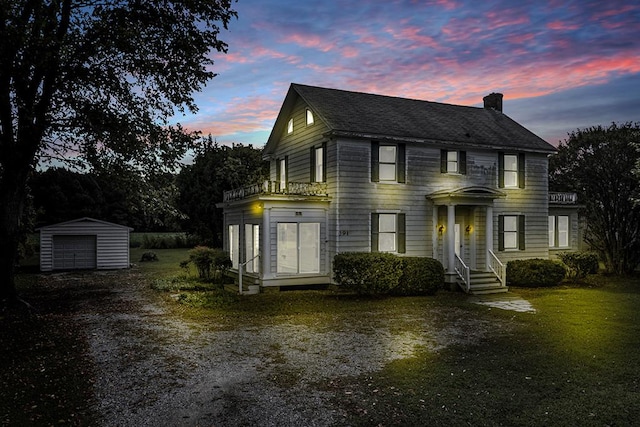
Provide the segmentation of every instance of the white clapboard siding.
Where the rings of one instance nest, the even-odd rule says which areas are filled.
[[[107,269],[117,269],[128,268],[130,264],[129,239],[131,228],[120,225],[85,217],[70,221],[51,225],[39,228],[40,234],[40,271],[49,271],[61,269],[82,269],[86,268]],[[88,246],[82,242],[95,241],[95,253],[93,258],[86,254]],[[56,254],[55,250],[69,252],[66,254]],[[75,264],[73,260],[74,255],[80,260]],[[73,255],[74,247],[78,250],[78,254]],[[58,244],[54,245],[57,240]]]

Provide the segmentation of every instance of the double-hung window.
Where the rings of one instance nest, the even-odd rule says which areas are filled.
[[[288,155],[283,158],[276,160],[276,177],[278,184],[279,182],[280,191],[284,191],[287,187],[288,183]]]
[[[371,182],[394,183],[392,182],[405,183],[405,148],[404,144],[385,144],[374,141],[371,146]]]
[[[560,215],[558,216],[549,216],[549,246],[556,248],[564,248],[569,247],[569,216]]]
[[[525,155],[522,153],[518,154],[508,153],[499,153],[499,188],[525,188]]]
[[[525,215],[499,215],[499,251],[512,250],[525,250]]]
[[[444,150],[444,148],[441,152],[441,173],[458,174],[466,174],[466,151]]]
[[[240,226],[237,224],[233,224],[228,226],[228,236],[229,252],[230,258],[232,262],[232,268],[238,269],[239,265],[239,244],[240,240],[239,236],[240,230]]]
[[[310,170],[311,182],[326,182],[326,144],[323,144],[320,146],[311,147],[310,152]]]
[[[381,252],[402,253],[406,253],[406,246],[405,213],[372,213],[372,252]]]
[[[260,231],[260,226],[257,224],[245,224],[245,253],[246,271],[251,273],[254,272],[259,272],[259,253]]]

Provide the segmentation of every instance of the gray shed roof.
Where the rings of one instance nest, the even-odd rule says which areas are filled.
[[[554,147],[501,112],[491,109],[456,105],[318,87],[292,83],[286,97],[265,148],[265,155],[273,152],[283,132],[292,109],[298,97],[303,99],[317,118],[323,121],[329,127],[329,133],[338,136],[349,136],[380,139],[390,139],[458,145],[477,146],[498,149],[509,149],[552,153],[556,151]]]

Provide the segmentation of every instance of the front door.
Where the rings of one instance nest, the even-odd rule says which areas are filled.
[[[459,257],[461,257],[462,249],[462,245],[461,232],[460,234],[461,227],[459,223],[456,223],[454,227],[454,248],[455,254]]]

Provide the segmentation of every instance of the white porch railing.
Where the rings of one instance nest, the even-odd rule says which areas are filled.
[[[464,284],[465,292],[469,292],[471,284],[470,275],[470,269],[458,255],[454,254],[455,255],[454,264],[454,269],[458,276]]]
[[[306,196],[327,196],[327,187],[326,183],[312,182],[289,182],[286,187],[282,187],[280,181],[265,181],[261,183],[258,183],[223,192],[223,201],[228,202],[236,200],[240,200],[254,195],[263,194],[301,195]]]
[[[248,260],[243,263],[239,263],[238,268],[239,275],[238,280],[238,291],[241,296],[243,293],[243,270],[245,266],[256,259],[259,259],[260,255],[260,253],[258,253],[252,258]]]
[[[500,282],[502,286],[506,286],[506,270],[504,265],[497,257],[493,251],[487,250],[487,255],[489,262],[489,269],[495,274],[497,278]]]

